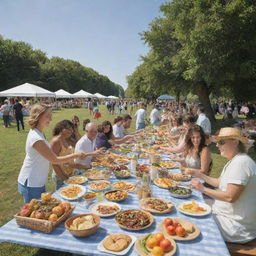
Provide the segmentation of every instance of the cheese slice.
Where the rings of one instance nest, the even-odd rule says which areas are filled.
[[[193,233],[194,229],[193,224],[189,222],[185,221],[181,219],[180,219],[175,220],[180,223],[187,233]]]

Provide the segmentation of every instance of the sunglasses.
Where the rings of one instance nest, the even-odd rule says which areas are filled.
[[[226,142],[227,141],[221,140],[216,143],[219,145],[224,145]]]

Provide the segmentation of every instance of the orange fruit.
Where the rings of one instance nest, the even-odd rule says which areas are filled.
[[[156,246],[152,249],[151,254],[154,256],[163,256],[164,254],[164,252],[162,248],[158,246]]]
[[[159,245],[162,240],[164,240],[165,237],[164,236],[162,233],[156,233],[156,235],[155,233],[153,237],[157,240],[158,244],[156,245]]]
[[[156,246],[157,246],[158,242],[156,239],[157,238],[151,237],[149,237],[146,242],[146,246],[151,249]]]

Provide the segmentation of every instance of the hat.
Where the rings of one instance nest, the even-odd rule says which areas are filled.
[[[218,135],[217,136],[213,136],[212,138],[214,142],[217,142],[221,140],[230,139],[235,139],[240,141],[245,144],[249,143],[248,142],[248,139],[244,136],[243,135],[239,129],[230,127],[224,127],[226,128],[221,128]]]

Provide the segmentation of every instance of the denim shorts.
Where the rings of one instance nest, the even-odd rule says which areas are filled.
[[[18,183],[18,189],[19,193],[23,196],[24,200],[25,203],[29,203],[33,198],[38,199],[42,198],[41,197],[41,193],[43,193],[47,190],[45,190],[45,186],[41,187],[28,187],[27,184],[27,179],[24,185]]]
[[[138,130],[146,128],[145,127],[145,123],[139,123],[135,126],[137,126],[136,129]]]

